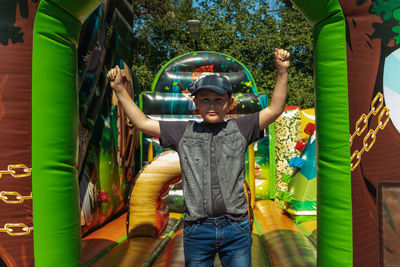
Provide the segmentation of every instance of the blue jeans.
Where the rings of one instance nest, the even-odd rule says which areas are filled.
[[[236,267],[251,267],[251,245],[252,243],[251,232],[248,220],[241,222],[232,221],[223,216],[218,217],[210,217],[200,222],[189,224],[184,227],[184,244],[185,266],[190,267],[194,266],[199,267],[213,266],[216,253],[218,253],[221,262],[223,266]]]

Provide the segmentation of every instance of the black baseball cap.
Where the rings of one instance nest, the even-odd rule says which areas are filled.
[[[197,92],[203,89],[209,89],[219,94],[223,94],[227,93],[232,96],[232,87],[229,81],[225,76],[220,76],[215,74],[211,74],[201,78],[192,85],[189,90],[192,96],[196,96]]]

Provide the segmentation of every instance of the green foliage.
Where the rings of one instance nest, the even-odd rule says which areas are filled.
[[[392,18],[394,10],[400,7],[400,2],[396,0],[379,0],[373,2],[371,8],[371,13],[376,13],[374,14],[380,15],[383,20],[388,20]]]
[[[375,30],[371,37],[377,39],[381,39],[384,45],[388,45],[389,41],[393,39],[396,45],[400,44],[400,1],[396,0],[374,0],[371,5],[370,12],[376,14],[380,16],[382,20],[382,23],[372,23]],[[363,1],[360,5],[365,3]]]
[[[259,91],[272,92],[275,80],[275,67],[273,61],[273,51],[275,47],[288,49],[292,55],[292,65],[289,72],[289,86],[288,105],[299,105],[304,108],[313,107],[314,103],[313,84],[312,49],[312,35],[311,28],[289,1],[261,0],[254,1],[232,0],[198,0],[193,8],[191,0],[155,0],[151,1],[139,0],[134,3],[134,9],[136,14],[134,32],[135,32],[134,63],[133,70],[136,72],[143,90],[149,90],[156,74],[166,62],[177,56],[194,50],[195,44],[186,28],[186,21],[190,19],[198,19],[201,23],[201,34],[196,43],[199,51],[214,51],[228,54],[242,62],[251,72],[256,82]]]

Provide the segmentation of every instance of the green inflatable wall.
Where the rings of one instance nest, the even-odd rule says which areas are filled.
[[[350,155],[349,134],[347,69],[345,20],[338,0],[293,0],[294,3],[313,27],[314,47],[315,84],[317,143],[317,170],[318,180],[317,195],[318,245],[318,266],[353,266],[352,217]]]
[[[32,79],[32,168],[36,170],[33,175],[32,190],[34,198],[33,205],[34,237],[34,253],[36,266],[80,266],[81,262],[79,200],[77,180],[78,116],[77,59],[77,47],[82,23],[94,10],[100,4],[98,0],[87,1],[71,0],[56,0],[54,1],[41,1],[35,19],[33,38]]]

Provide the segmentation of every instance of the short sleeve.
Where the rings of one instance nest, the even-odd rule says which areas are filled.
[[[162,147],[166,148],[170,148],[174,150],[177,150],[178,146],[179,143],[186,129],[186,128],[189,123],[188,121],[159,121],[160,125],[161,137],[160,143]]]
[[[262,129],[260,132],[259,121],[259,112],[257,112],[235,119],[234,119],[241,133],[246,139],[248,143],[249,144],[250,144],[264,137],[264,132]]]

